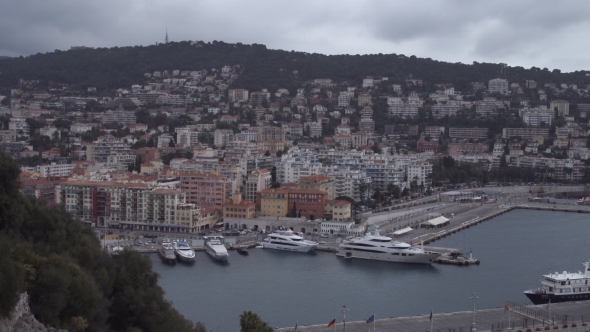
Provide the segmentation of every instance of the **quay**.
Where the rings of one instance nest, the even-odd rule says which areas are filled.
[[[590,319],[590,301],[551,303],[550,313],[545,305],[531,305],[527,306],[509,303],[509,310],[505,311],[504,307],[491,309],[446,313],[433,313],[432,324],[432,332],[468,332],[472,331],[487,332],[501,331],[522,332],[547,331],[561,332],[565,331],[574,332],[584,332],[590,329],[584,319],[586,313],[586,319]],[[402,332],[431,331],[430,311],[419,316],[390,318],[383,318],[375,317],[375,332]],[[331,317],[326,317],[326,324],[306,326],[298,326],[296,331],[324,332],[343,331],[342,317],[336,319],[336,326],[328,328],[327,324],[331,321]],[[373,331],[373,323],[368,324],[364,321],[346,321],[346,331],[353,332],[362,332]],[[294,331],[294,327],[288,328],[276,328],[275,331],[282,332],[289,332]],[[351,306],[347,306],[350,310],[349,315],[354,311],[362,311],[362,308],[355,308]],[[373,313],[364,313],[368,319]]]

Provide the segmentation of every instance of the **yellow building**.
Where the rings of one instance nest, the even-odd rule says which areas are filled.
[[[280,151],[284,150],[285,146],[285,142],[280,140],[265,140],[263,141],[259,141],[257,142],[259,151],[260,150],[272,152]]]
[[[325,207],[325,214],[327,218],[330,218],[335,221],[346,221],[351,219],[351,203],[347,201],[343,200],[326,200]]]
[[[303,177],[299,178],[299,189],[308,189],[319,190],[323,191],[327,193],[327,199],[329,200],[334,199],[334,181],[330,177],[323,175],[310,175],[312,176]]]
[[[265,189],[260,192],[260,216],[268,216],[285,217],[288,212],[288,190],[281,188],[276,189]]]
[[[248,219],[255,218],[256,214],[255,203],[246,200],[242,200],[239,190],[234,194],[234,196],[231,203],[224,204],[223,209],[223,218],[231,218]]]

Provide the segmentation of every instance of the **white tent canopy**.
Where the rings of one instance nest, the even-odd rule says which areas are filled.
[[[438,218],[431,219],[421,224],[421,227],[429,228],[441,226],[449,222],[449,219],[443,216],[439,216],[441,217],[436,217]]]
[[[408,233],[414,229],[410,227],[406,227],[406,228],[401,229],[394,232],[393,235],[395,236],[399,236]]]

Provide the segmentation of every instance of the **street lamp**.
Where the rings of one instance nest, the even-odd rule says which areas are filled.
[[[479,297],[475,294],[477,293],[472,293],[472,295],[470,298],[473,302],[473,316],[472,331],[476,331],[476,302]]]
[[[345,331],[346,314],[346,312],[350,310],[346,308],[346,305],[343,305],[341,310],[340,308],[340,310],[343,314],[343,331]]]

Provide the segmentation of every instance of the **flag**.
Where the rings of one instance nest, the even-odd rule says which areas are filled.
[[[432,309],[430,315],[429,319],[431,322],[433,318],[433,314]]]
[[[297,329],[298,324],[296,323],[294,330],[298,330]]]
[[[548,304],[546,308],[548,310],[550,307],[551,303],[551,299],[550,298]]]
[[[336,319],[333,319],[327,326],[328,328],[334,326],[336,323]]]
[[[504,313],[510,309],[510,308],[508,303],[507,302],[504,308]]]
[[[370,323],[373,322],[375,317],[374,318],[374,314],[366,320],[366,323]]]

